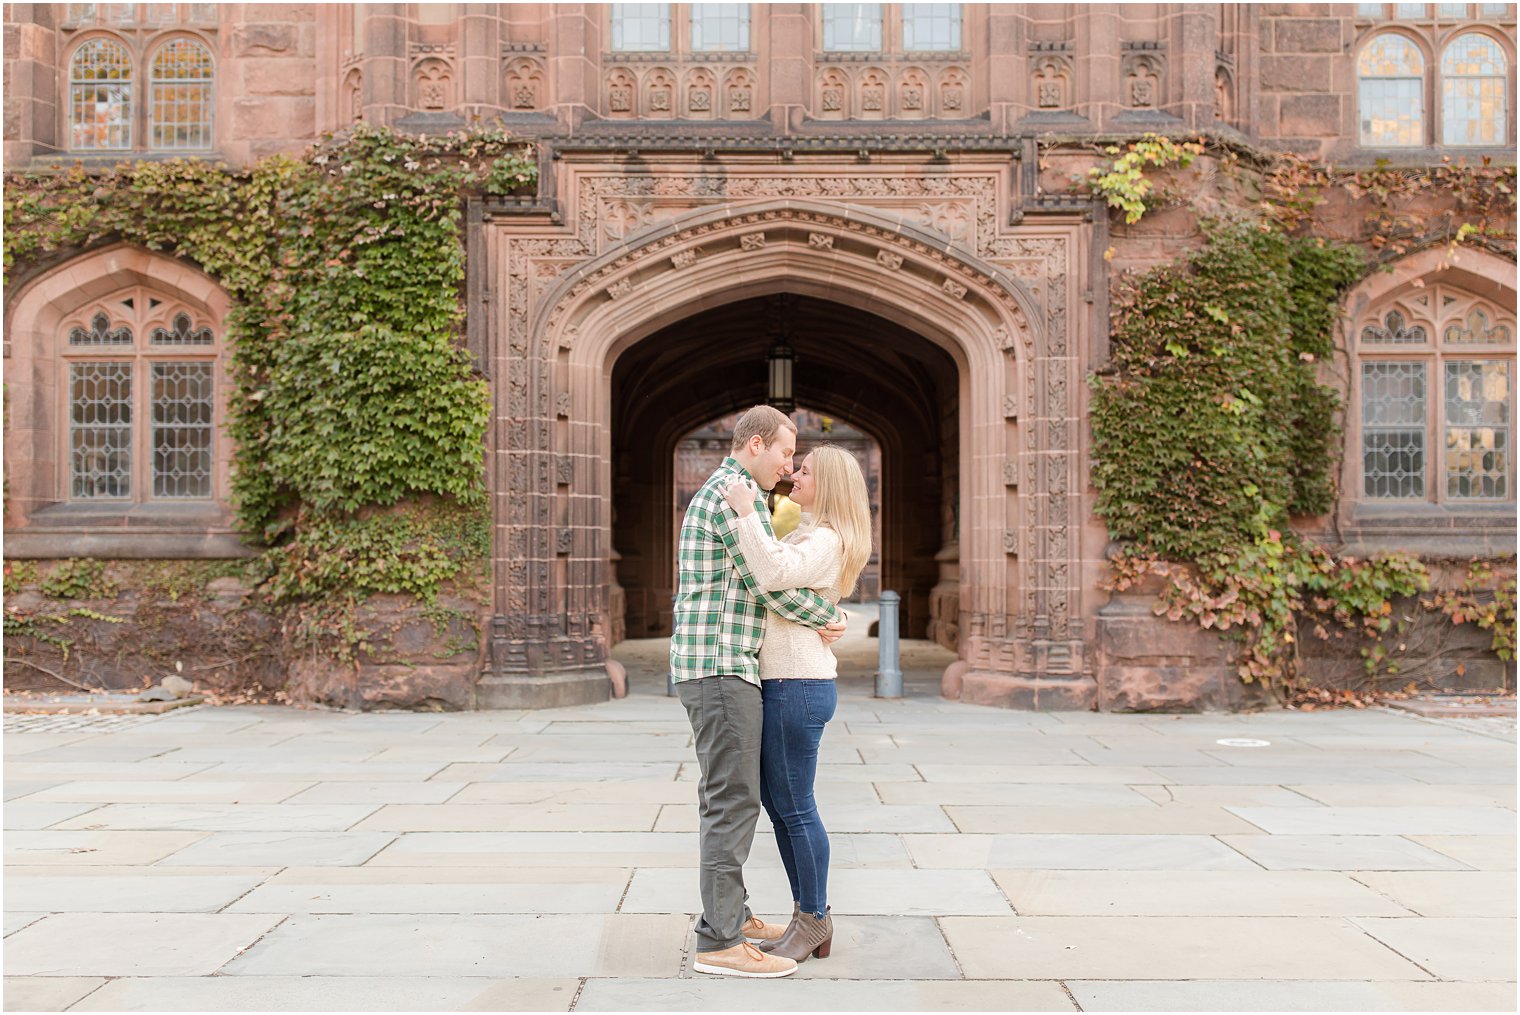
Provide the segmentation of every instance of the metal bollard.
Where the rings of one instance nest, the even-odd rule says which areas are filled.
[[[903,674],[900,667],[899,614],[900,595],[894,591],[885,590],[880,594],[878,631],[879,643],[879,665],[875,685],[875,698],[901,698],[903,694]]]

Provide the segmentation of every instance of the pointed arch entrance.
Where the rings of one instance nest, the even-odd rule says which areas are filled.
[[[932,428],[933,445],[920,453],[945,459],[945,439],[953,442],[954,479],[936,484],[952,519],[954,592],[944,605],[958,609],[958,676],[975,701],[978,687],[997,687],[987,700],[1044,707],[1085,707],[1092,696],[1075,609],[1080,567],[1073,491],[1081,490],[1078,456],[1067,452],[1076,428],[1067,397],[1076,377],[1066,329],[1065,247],[1058,242],[1060,287],[1041,283],[1038,299],[1026,283],[932,228],[852,205],[845,210],[822,201],[783,199],[689,211],[632,236],[536,289],[526,259],[572,246],[522,243],[515,263],[510,239],[498,247],[516,303],[492,341],[500,416],[494,437],[492,479],[497,506],[496,603],[489,670],[479,688],[485,704],[518,704],[515,688],[558,682],[594,681],[609,638],[619,443],[615,378],[638,365],[658,371],[662,337],[680,336],[687,368],[705,323],[742,318],[750,302],[785,293],[863,332],[823,346],[840,359],[832,373],[844,374],[872,353],[873,341],[902,360],[896,371],[876,370],[876,380],[921,388],[912,400],[921,414],[950,407],[951,426]],[[678,400],[695,418],[668,420],[669,441],[689,424],[758,400],[750,382],[714,383],[713,375],[687,372],[699,389]],[[915,622],[927,630],[931,595],[946,561],[939,532],[923,547],[904,547],[897,555],[921,601]],[[910,427],[911,418],[855,393],[855,416],[868,427],[876,411],[883,436]],[[823,389],[810,400],[821,409],[844,394]]]

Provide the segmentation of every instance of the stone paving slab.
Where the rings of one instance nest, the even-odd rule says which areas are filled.
[[[293,798],[304,790],[316,787],[312,782],[273,782],[149,780],[138,782],[110,781],[81,781],[58,784],[48,784],[27,796],[26,801],[111,803],[120,804],[147,803],[201,803],[268,804],[284,802]]]
[[[1228,810],[1273,835],[1337,834],[1342,835],[1399,835],[1420,834],[1501,835],[1515,831],[1515,812],[1493,807],[1454,807],[1420,806],[1385,807],[1366,806],[1338,807],[1290,808],[1233,807]]]
[[[1169,981],[1131,980],[1090,981],[1072,980],[1066,984],[1086,1012],[1298,1012],[1481,1011],[1514,1012],[1516,1004],[1515,984],[1461,983],[1422,981],[1376,981],[1370,982],[1283,980],[1240,981],[1220,980]]]
[[[1517,887],[1516,875],[1512,872],[1467,871],[1455,872],[1403,871],[1396,872],[1363,871],[1351,872],[1350,876],[1418,915],[1428,917],[1483,917],[1508,918],[1514,915]],[[1381,915],[1369,913],[1357,915]]]
[[[1470,868],[1481,870],[1516,871],[1517,839],[1514,835],[1505,836],[1409,835],[1409,839],[1420,846],[1428,848],[1453,859]]]
[[[1468,865],[1447,855],[1397,835],[1279,835],[1221,836],[1219,840],[1268,870],[1466,870]]]
[[[1090,870],[1257,870],[1257,865],[1213,837],[1200,835],[1112,835],[1090,834],[1057,835],[963,834],[952,836],[903,835],[904,842],[918,866],[993,869],[1012,868]]]
[[[6,938],[3,967],[7,976],[205,976],[215,972],[285,918],[273,915],[116,913],[68,913],[52,915]]]
[[[120,913],[207,913],[219,911],[263,883],[278,868],[225,869],[213,868],[114,867],[61,869],[56,867],[8,867],[4,883],[6,907],[47,912]]]
[[[970,833],[1082,833],[1125,834],[1187,834],[1254,833],[1262,830],[1241,811],[1239,817],[1222,807],[1175,804],[1140,808],[1117,808],[1100,806],[948,806],[944,808],[959,831]]]
[[[1382,886],[1340,872],[1302,871],[1114,871],[996,870],[991,873],[1018,914],[1034,916],[1407,916],[1414,915]],[[1467,874],[1443,874],[1422,876],[1463,877]]]
[[[4,977],[4,1007],[6,1011],[62,1011],[108,982],[104,977],[10,977]]]
[[[874,915],[935,916],[944,914],[1005,915],[1011,912],[1010,903],[986,872],[965,870],[886,870],[845,868],[829,872],[829,903],[837,920],[846,916]],[[694,892],[698,876],[694,869],[636,870],[619,911],[648,913],[694,911],[701,905]],[[785,921],[790,890],[783,871],[771,866],[757,867],[744,875],[752,906],[761,912],[769,899],[774,913],[761,913]]]
[[[1155,801],[1145,795],[1145,788],[1097,783],[975,783],[955,784],[915,782],[877,783],[876,793],[884,804],[921,804],[1037,807],[1042,806],[1089,806],[1106,808],[1125,807],[1150,807]]]
[[[829,1012],[974,1011],[1076,1011],[1060,984],[1052,981],[983,981],[829,980],[796,978],[774,981],[699,979],[695,980],[588,979],[576,1004],[575,1011],[608,1012],[824,1011]]]
[[[1437,977],[1450,980],[1515,982],[1516,978],[1516,934],[1514,919],[1489,919],[1472,917],[1450,918],[1394,919],[1356,916],[1351,921],[1384,944]]]
[[[373,832],[229,831],[212,833],[165,858],[162,863],[169,866],[214,866],[353,865],[365,862],[394,840],[394,834]]]
[[[581,984],[576,978],[406,977],[222,976],[202,977],[121,978],[107,982],[69,1010],[78,1011],[214,1012],[219,1011],[484,1011],[567,1012]]]
[[[419,976],[579,977],[592,975],[669,977],[679,973],[691,918],[679,914],[529,915],[402,915],[368,914],[364,915],[293,915],[222,969],[224,975]],[[264,920],[270,917],[240,916],[235,919]]]
[[[65,822],[71,818],[97,811],[101,805],[91,803],[35,802],[28,800],[6,802],[3,819],[4,830],[42,830]]]
[[[88,813],[61,822],[58,827],[64,829],[235,831],[253,830],[276,831],[342,831],[352,827],[377,809],[375,805],[226,804],[209,803],[185,804],[109,804],[91,809]]]
[[[1289,787],[1294,793],[1324,805],[1355,807],[1382,806],[1494,806],[1514,810],[1516,802],[1514,786],[1433,785],[1413,783],[1381,786],[1328,784],[1308,784]],[[1239,806],[1256,806],[1252,801],[1239,800]],[[1263,806],[1278,806],[1264,802]]]
[[[841,709],[826,738],[817,797],[831,836],[835,951],[781,982],[722,981],[690,970],[697,873],[695,762],[684,714],[656,678],[630,667],[633,694],[621,701],[543,712],[365,715],[268,707],[200,708],[118,726],[7,735],[9,821],[54,826],[7,833],[6,955],[55,954],[77,965],[9,979],[6,1006],[51,1010],[569,1010],[929,1010],[1280,1009],[1490,1010],[1514,1003],[1514,737],[1378,711],[1195,716],[1004,712],[933,698],[938,673],[911,679],[905,700],[875,701],[859,676],[841,681]],[[782,919],[791,898],[768,819],[761,818],[745,877],[757,912]],[[177,957],[150,944],[170,937],[197,952]],[[1267,739],[1268,748],[1226,748],[1217,739]],[[316,819],[336,831],[271,828]],[[89,829],[103,817],[111,823],[179,828]],[[193,965],[192,976],[164,970],[176,961]]]
[[[1350,918],[1302,917],[967,917],[942,917],[939,922],[967,978],[1013,978],[1032,970],[1058,979],[1262,979],[1280,977],[1285,968],[1310,979],[1405,980],[1423,978],[1421,966],[1391,951]]]
[[[181,831],[125,831],[46,830],[9,832],[4,838],[5,860],[7,864],[78,866],[83,865],[144,865],[154,863],[205,838],[208,833]],[[215,866],[238,864],[242,861],[224,859],[216,862]]]

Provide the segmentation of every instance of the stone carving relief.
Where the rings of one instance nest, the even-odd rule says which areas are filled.
[[[1235,117],[1233,76],[1227,67],[1221,65],[1216,68],[1215,75],[1215,107],[1214,112],[1217,120],[1227,123],[1232,123]]]
[[[505,75],[505,100],[511,109],[524,111],[536,110],[544,106],[544,69],[541,61],[533,58],[518,58],[508,63]]]
[[[444,111],[454,107],[453,89],[454,83],[452,66],[445,60],[435,57],[422,60],[413,68],[413,107],[426,111]]]
[[[968,116],[969,96],[969,77],[965,71],[957,67],[953,67],[941,72],[939,85],[940,105],[940,115],[953,118]]]
[[[865,119],[881,119],[887,116],[887,105],[888,87],[886,74],[882,70],[875,68],[869,68],[861,74],[859,93],[860,116]]]
[[[911,67],[903,72],[899,89],[899,116],[903,118],[916,118],[928,116],[929,77],[921,68]]]
[[[499,605],[518,614],[508,623],[516,638],[529,634],[531,615],[552,616],[556,592],[551,564],[560,538],[552,522],[556,492],[554,418],[569,411],[557,352],[575,339],[561,315],[578,300],[616,299],[633,291],[632,265],[646,278],[652,265],[675,273],[691,267],[700,242],[702,251],[764,250],[768,221],[791,219],[791,235],[824,238],[820,257],[863,257],[884,271],[938,272],[937,284],[959,299],[1000,300],[1010,329],[992,337],[999,346],[1018,347],[1017,390],[998,394],[1009,439],[1033,450],[998,465],[1004,479],[1020,480],[1017,507],[1001,534],[1012,586],[1020,591],[1021,611],[1013,623],[1000,614],[963,614],[965,629],[987,632],[968,652],[973,665],[1009,670],[1032,659],[1028,638],[1070,635],[1081,602],[1070,527],[1080,486],[1071,445],[1078,428],[1069,391],[1081,383],[1076,360],[1067,357],[1070,242],[1065,236],[1008,235],[998,217],[1005,180],[993,173],[921,178],[842,172],[831,175],[777,176],[739,171],[718,176],[702,173],[634,176],[595,171],[572,177],[577,209],[573,235],[515,236],[502,239],[507,281],[496,396],[503,410],[495,446],[504,449],[493,471],[499,518],[505,520],[496,554],[501,569],[518,548],[533,565],[507,581]],[[935,227],[933,206],[954,206],[962,212],[961,243],[1041,297],[1039,328],[1023,323],[1024,304],[955,259],[953,251],[868,223],[802,210],[769,208],[746,219],[743,204],[782,197],[842,199]],[[642,223],[727,203],[735,207],[729,218],[660,236],[575,283],[557,307],[548,309],[545,329],[530,332],[537,264],[550,262],[560,271],[609,250]],[[589,602],[568,611],[566,631],[592,615]],[[599,530],[567,529],[577,541],[598,538]],[[620,207],[620,230],[607,230],[608,211]]]
[[[752,72],[746,69],[737,69],[729,72],[725,80],[724,93],[727,115],[752,114],[754,101],[753,97],[754,79]]]
[[[1123,75],[1124,79],[1123,94],[1129,106],[1136,108],[1154,108],[1165,104],[1162,89],[1161,62],[1159,57],[1151,54],[1128,56],[1124,62]]]
[[[714,74],[706,68],[697,68],[688,72],[683,90],[686,106],[686,115],[696,118],[711,118],[715,111],[716,105],[715,97],[716,89]]]
[[[1071,79],[1069,63],[1063,56],[1044,56],[1033,62],[1032,91],[1038,109],[1062,109],[1071,105],[1069,84]]]
[[[845,72],[837,68],[828,68],[820,75],[818,107],[819,115],[824,118],[835,119],[847,118],[850,114],[849,101],[850,84]]]
[[[342,108],[346,113],[350,121],[360,121],[363,117],[363,88],[362,73],[356,68],[349,71],[344,80],[342,93],[343,97]]]
[[[634,74],[626,68],[615,68],[609,74],[607,80],[607,108],[611,116],[628,117],[636,115],[635,100],[637,89],[637,80]]]
[[[674,115],[675,78],[672,72],[664,68],[657,68],[646,73],[644,93],[646,110],[648,115],[659,118],[668,118]]]

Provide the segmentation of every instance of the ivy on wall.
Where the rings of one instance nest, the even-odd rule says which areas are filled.
[[[232,485],[239,518],[246,532],[270,541],[289,531],[300,514],[323,518],[426,494],[478,502],[483,491],[481,445],[489,409],[488,391],[456,341],[463,314],[464,253],[460,232],[462,197],[469,191],[503,194],[534,179],[533,154],[499,130],[477,130],[428,138],[359,124],[350,136],[316,145],[303,159],[272,156],[242,172],[196,160],[126,163],[97,177],[81,169],[11,176],[5,193],[5,271],[31,265],[114,238],[190,259],[218,280],[235,301],[227,329],[233,352],[228,428],[236,443]]]
[[[1155,612],[1230,633],[1245,643],[1237,669],[1243,680],[1290,685],[1297,672],[1297,636],[1303,630],[1326,639],[1338,631],[1359,635],[1367,673],[1390,666],[1383,636],[1398,628],[1392,603],[1429,589],[1428,573],[1418,559],[1400,552],[1361,559],[1338,557],[1289,529],[1290,516],[1326,514],[1334,506],[1340,396],[1316,380],[1317,364],[1332,355],[1340,296],[1383,256],[1406,252],[1417,244],[1479,242],[1514,247],[1515,169],[1450,163],[1430,172],[1390,170],[1386,165],[1349,173],[1286,155],[1264,177],[1259,219],[1204,223],[1205,245],[1182,260],[1122,282],[1113,304],[1112,362],[1093,378],[1092,420],[1098,513],[1125,547],[1113,562],[1111,587],[1121,592],[1153,573],[1167,580]],[[1150,137],[1128,146],[1133,166],[1092,170],[1093,187],[1132,224],[1151,206],[1133,177],[1147,166],[1186,165],[1191,152]],[[1513,595],[1500,588],[1494,601],[1475,606],[1472,591],[1438,597],[1435,604],[1455,620],[1472,619],[1494,632],[1494,650],[1507,659],[1514,641]],[[1319,207],[1334,200],[1358,203],[1366,209],[1358,234],[1368,249],[1314,236]]]

